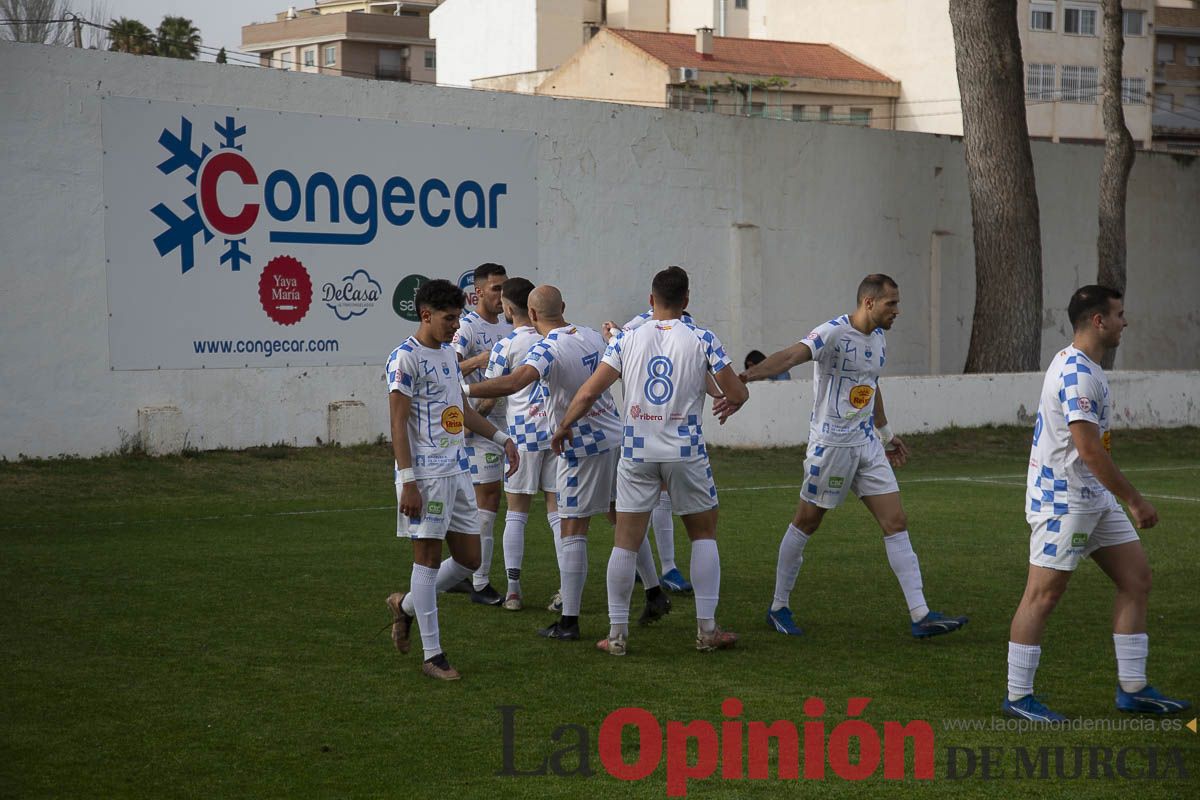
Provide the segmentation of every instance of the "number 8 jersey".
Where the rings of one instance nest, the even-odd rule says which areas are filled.
[[[638,462],[664,462],[681,461],[706,454],[701,422],[708,373],[717,373],[731,364],[714,333],[679,320],[652,320],[632,331],[621,332],[612,339],[602,361],[622,374],[625,406],[622,458]]]

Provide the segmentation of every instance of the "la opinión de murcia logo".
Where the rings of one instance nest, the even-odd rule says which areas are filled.
[[[161,258],[177,252],[181,273],[187,274],[197,264],[197,239],[204,246],[219,237],[224,247],[218,262],[236,272],[253,263],[255,256],[245,249],[249,234],[266,219],[268,241],[273,244],[314,245],[368,245],[375,240],[381,228],[418,224],[431,228],[494,229],[499,227],[502,201],[508,194],[508,184],[501,182],[486,184],[474,180],[448,181],[438,177],[412,178],[394,174],[378,183],[374,177],[358,172],[340,181],[322,168],[305,175],[283,167],[261,176],[251,157],[244,153],[241,139],[247,135],[247,127],[231,115],[213,123],[215,147],[198,139],[192,120],[181,115],[178,131],[164,127],[157,142],[168,156],[156,168],[166,176],[181,175],[190,187],[179,212],[160,202],[149,211],[167,226],[153,241]],[[236,182],[252,199],[222,202],[217,186],[224,180]]]

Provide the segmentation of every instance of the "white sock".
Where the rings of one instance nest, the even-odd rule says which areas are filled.
[[[471,574],[471,570],[450,558],[442,561],[437,573],[436,591],[440,593],[444,592],[456,585]]]
[[[658,502],[651,513],[651,522],[663,574],[677,568],[674,550],[674,535],[672,509],[670,497],[666,491],[661,491]]]
[[[775,611],[788,606],[791,594],[803,561],[803,550],[811,537],[790,523],[780,544],[777,563],[775,588],[771,610]]]
[[[630,603],[634,584],[634,575],[638,556],[636,552],[613,546],[607,569],[607,584],[610,625],[610,637],[620,634],[628,636],[628,627]]]
[[[546,516],[550,528],[552,532],[553,543],[556,554],[556,562],[559,566],[560,576],[562,567],[562,550],[561,527],[561,521],[557,511],[548,511]]]
[[[502,542],[504,562],[508,581],[507,594],[521,594],[520,581],[524,551],[525,528],[528,520],[528,514],[509,510],[506,514]]]
[[[711,631],[711,626],[704,628],[705,621],[714,621],[720,593],[720,561],[717,543],[715,539],[702,539],[691,542],[690,578],[693,585],[697,619],[705,632]]]
[[[1113,638],[1117,663],[1119,684],[1125,692],[1136,692],[1146,687],[1148,682],[1146,676],[1146,662],[1148,655],[1148,633],[1138,634],[1113,634]]]
[[[579,616],[583,589],[585,583],[588,565],[587,537],[580,535],[568,536],[562,540],[561,582],[562,586],[563,616]]]
[[[476,590],[481,590],[489,584],[489,575],[494,547],[494,528],[497,512],[480,509],[478,513],[481,555],[480,567],[475,572],[473,576],[473,585]]]
[[[435,587],[440,570],[420,565],[414,564],[412,568],[410,590],[401,606],[412,606],[403,610],[415,617],[421,636],[425,659],[431,658],[441,652],[436,592]]]
[[[905,531],[891,535],[885,536],[884,541],[889,562],[901,586],[913,622],[918,622],[930,613],[922,589],[922,579],[918,559],[912,548],[908,533]]]
[[[648,590],[659,586],[659,580],[650,543],[648,537],[644,537],[641,545],[637,553],[636,570],[642,580],[644,588]]]
[[[1040,645],[1025,645],[1009,641],[1008,646],[1008,697],[1010,701],[1015,701],[1025,696],[1033,693],[1034,679],[1040,658],[1041,650]]]

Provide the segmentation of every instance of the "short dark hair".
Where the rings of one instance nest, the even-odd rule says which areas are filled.
[[[663,303],[670,307],[685,307],[689,286],[689,279],[686,271],[677,266],[670,266],[655,275],[652,284],[652,293]]]
[[[428,308],[433,311],[442,311],[450,309],[457,309],[461,311],[465,306],[466,301],[464,293],[452,282],[442,279],[434,279],[426,282],[419,287],[415,296],[415,302],[418,312],[423,308]]]
[[[866,276],[860,283],[857,290],[856,302],[860,304],[868,297],[874,298],[879,296],[885,288],[893,288],[898,289],[898,284],[888,275],[881,273],[874,273]]]
[[[535,287],[533,283],[526,278],[515,277],[507,280],[503,283],[501,289],[503,299],[507,300],[523,314],[528,315],[528,296]]]
[[[1079,330],[1090,317],[1097,313],[1107,313],[1111,300],[1119,300],[1123,298],[1123,294],[1118,290],[1102,285],[1087,285],[1076,290],[1072,296],[1068,306],[1068,316],[1074,330]]]
[[[479,265],[474,271],[474,283],[479,284],[483,282],[492,275],[507,276],[505,266],[495,263],[489,262]]]
[[[766,358],[765,354],[755,348],[747,354],[744,360],[744,366],[748,368],[764,361]]]

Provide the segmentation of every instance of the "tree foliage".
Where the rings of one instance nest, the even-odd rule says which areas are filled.
[[[59,21],[66,19],[71,10],[67,0],[0,0],[0,18],[11,22],[0,26],[0,37],[13,41],[38,44],[61,45],[69,44],[72,36],[71,23]]]
[[[202,42],[199,29],[187,17],[166,15],[157,29],[157,55],[187,60],[195,60],[199,53],[199,47]]]
[[[139,55],[154,55],[156,51],[155,37],[152,31],[143,23],[137,20],[124,17],[112,20],[109,29],[109,50]]]

